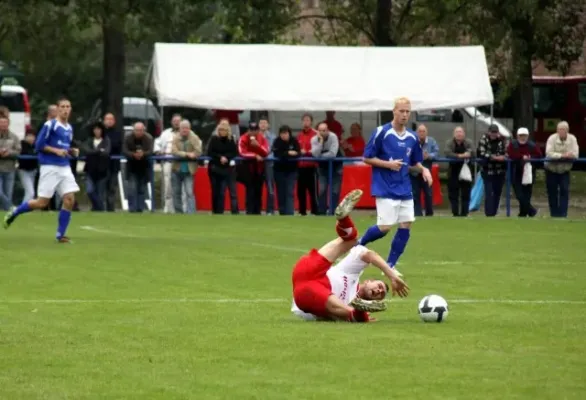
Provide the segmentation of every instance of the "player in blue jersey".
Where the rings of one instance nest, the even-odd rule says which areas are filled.
[[[413,196],[409,171],[410,167],[420,171],[424,180],[431,186],[432,178],[430,171],[422,165],[423,157],[422,150],[416,134],[406,128],[411,113],[411,104],[409,99],[402,97],[395,100],[395,105],[393,111],[393,121],[377,128],[370,138],[364,153],[364,162],[372,166],[372,177],[371,190],[372,196],[376,198],[377,224],[369,228],[359,240],[359,244],[364,246],[385,236],[395,224],[399,226],[392,242],[387,262],[394,269],[398,260],[404,251],[410,236],[411,225],[415,218]]]
[[[58,102],[58,114],[57,118],[46,122],[38,135],[35,146],[40,166],[40,173],[38,185],[38,197],[22,204],[8,212],[4,218],[4,227],[8,228],[19,215],[38,209],[44,209],[48,204],[56,191],[62,198],[62,208],[59,213],[56,238],[59,243],[69,243],[70,239],[66,235],[66,231],[69,224],[74,203],[74,194],[79,191],[79,187],[71,170],[69,156],[79,156],[79,150],[71,147],[73,136],[73,131],[68,119],[71,112],[71,102],[65,98],[61,98]]]

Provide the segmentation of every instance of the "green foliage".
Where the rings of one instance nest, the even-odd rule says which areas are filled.
[[[297,0],[253,0],[246,2],[227,0],[220,0],[218,10],[215,15],[214,20],[224,34],[224,41],[230,43],[271,43],[276,42],[286,35],[295,22],[295,18],[299,12],[299,5]]]

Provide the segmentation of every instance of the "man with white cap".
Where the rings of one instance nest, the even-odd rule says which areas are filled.
[[[529,137],[529,129],[522,127],[517,130],[517,138],[512,140],[509,144],[507,150],[508,158],[512,161],[511,182],[512,182],[516,197],[519,202],[519,217],[533,217],[537,214],[537,210],[531,204],[532,191],[535,171],[535,166],[530,160],[542,158],[542,154],[539,148]],[[531,179],[523,181],[524,171],[528,164],[531,169]]]

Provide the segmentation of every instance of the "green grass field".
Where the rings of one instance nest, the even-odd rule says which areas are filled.
[[[422,219],[416,223],[409,246],[399,265],[412,289],[409,299],[393,299],[387,312],[378,314],[379,321],[372,324],[302,322],[290,314],[290,269],[303,251],[334,238],[333,220],[328,217],[279,217],[74,214],[70,233],[76,244],[59,246],[53,242],[56,214],[23,215],[7,232],[0,232],[0,399],[364,399],[586,399],[585,319],[581,316],[586,307],[586,271],[584,262],[586,222],[576,221],[497,219]],[[444,296],[450,304],[450,315],[444,324],[423,324],[417,316],[417,302],[431,292]],[[375,219],[363,214],[355,220],[362,231]],[[372,246],[386,257],[390,237]],[[364,276],[381,276],[376,270],[369,270]]]

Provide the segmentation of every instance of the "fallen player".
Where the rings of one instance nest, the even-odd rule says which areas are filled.
[[[383,311],[387,308],[384,300],[389,290],[389,286],[381,280],[366,280],[359,284],[359,279],[366,267],[370,264],[380,269],[390,281],[392,294],[404,297],[408,295],[409,287],[379,254],[357,243],[358,232],[349,215],[362,195],[362,190],[352,190],[341,202],[336,209],[335,214],[337,220],[336,231],[339,237],[331,241],[318,250],[314,249],[299,259],[293,270],[292,276],[293,290],[293,298],[292,313],[306,320],[339,320],[353,322],[370,322],[375,320],[368,313]],[[332,266],[335,260],[348,253],[337,265]]]

